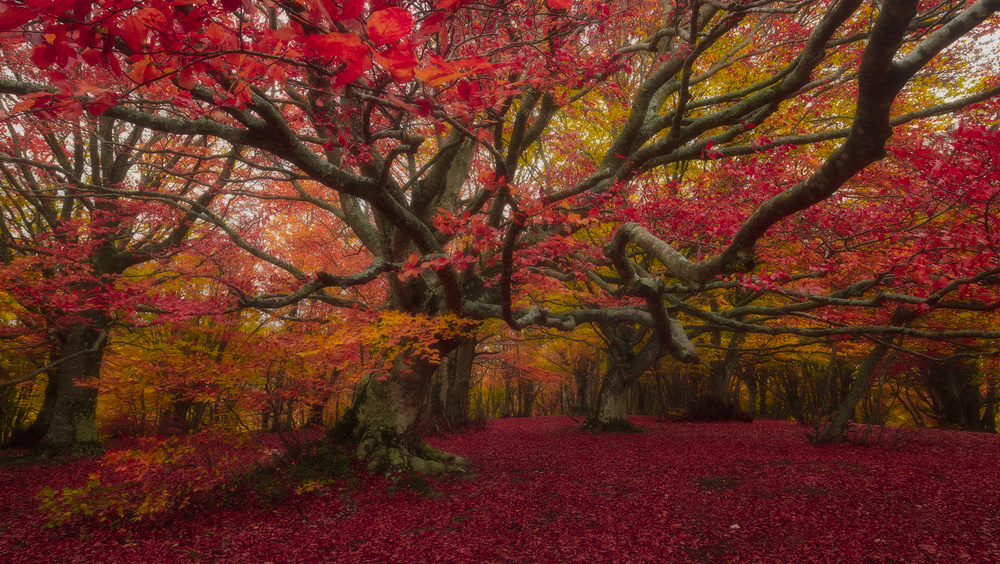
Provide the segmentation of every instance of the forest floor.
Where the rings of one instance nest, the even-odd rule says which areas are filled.
[[[471,476],[440,478],[406,488],[358,472],[333,484],[312,483],[278,503],[215,498],[137,522],[100,523],[95,516],[75,516],[51,528],[52,513],[40,510],[42,488],[80,488],[109,469],[105,460],[79,460],[60,465],[0,465],[0,562],[255,562],[448,562],[484,562],[841,563],[1000,563],[1000,436],[937,430],[885,429],[876,445],[811,446],[806,437],[807,428],[792,422],[696,423],[662,421],[652,417],[633,418],[647,433],[597,436],[579,431],[568,416],[494,420],[481,430],[427,438],[435,447],[467,457],[474,464]]]

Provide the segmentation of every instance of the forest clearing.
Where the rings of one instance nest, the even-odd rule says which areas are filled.
[[[77,486],[101,465],[90,458],[62,466],[0,466],[0,560],[7,562],[387,562],[522,563],[545,562],[756,563],[992,563],[1000,560],[1000,439],[996,435],[927,429],[873,429],[869,445],[809,445],[806,425],[775,421],[692,423],[633,417],[646,433],[596,435],[581,431],[569,416],[498,419],[477,430],[428,438],[434,446],[462,455],[473,463],[471,474],[433,479],[403,487],[356,469],[336,483],[271,504],[249,495],[236,503],[214,502],[115,526],[80,516],[48,530],[42,526],[51,516],[40,511],[38,494],[43,485]]]

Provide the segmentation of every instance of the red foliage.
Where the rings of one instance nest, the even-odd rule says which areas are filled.
[[[801,426],[784,422],[698,424],[658,422],[651,418],[635,418],[650,432],[630,435],[593,435],[574,431],[570,418],[548,418],[495,420],[487,430],[432,439],[434,445],[467,457],[477,465],[474,479],[449,478],[431,483],[437,495],[422,497],[407,489],[395,491],[383,480],[359,475],[357,488],[343,488],[338,495],[301,495],[273,509],[204,507],[189,518],[158,525],[64,527],[42,531],[36,495],[42,486],[74,486],[98,465],[96,461],[79,460],[67,465],[39,467],[5,466],[0,471],[0,561],[15,562],[59,561],[64,562],[205,561],[305,562],[750,562],[996,562],[1000,557],[1000,441],[997,436],[933,430],[906,430],[903,448],[843,446],[809,447]]]

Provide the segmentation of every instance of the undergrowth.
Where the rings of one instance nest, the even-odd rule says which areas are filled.
[[[242,492],[250,492],[252,498],[265,507],[271,507],[281,503],[293,496],[309,493],[319,495],[324,494],[344,484],[349,489],[357,482],[352,467],[353,458],[341,447],[320,441],[306,446],[293,454],[289,451],[271,463],[259,464],[230,481],[231,488],[224,491],[226,500],[233,500]]]
[[[207,434],[141,440],[138,448],[110,452],[103,458],[97,470],[88,474],[86,483],[79,487],[43,488],[39,494],[41,509],[47,516],[46,528],[65,524],[97,522],[118,526],[128,523],[167,521],[177,516],[187,516],[219,506],[256,503],[263,507],[272,507],[295,495],[311,494],[322,495],[340,486],[352,484],[352,456],[327,441],[306,441],[303,436],[281,436],[285,449],[283,453],[226,436]]]

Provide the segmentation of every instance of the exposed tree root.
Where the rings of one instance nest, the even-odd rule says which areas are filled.
[[[365,462],[369,471],[388,475],[412,473],[435,476],[447,473],[466,473],[469,462],[458,456],[435,449],[419,438],[412,441],[412,445],[408,447],[397,433],[384,427],[369,429],[358,442],[355,452],[357,458]]]

